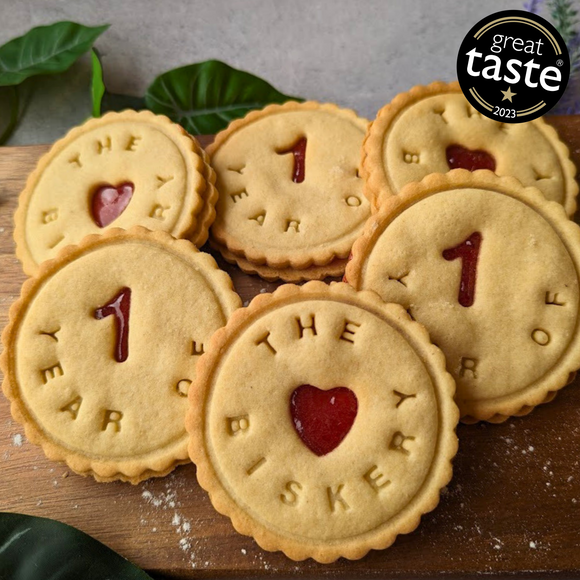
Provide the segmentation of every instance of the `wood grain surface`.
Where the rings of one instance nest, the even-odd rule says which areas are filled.
[[[532,578],[580,578],[580,382],[578,378],[551,403],[540,407],[527,417],[510,420],[501,425],[459,426],[460,450],[454,463],[454,476],[435,511],[425,516],[417,531],[399,538],[391,549],[371,553],[358,562],[342,560],[324,566],[311,561],[295,563],[279,553],[264,552],[251,539],[237,534],[227,518],[215,513],[205,492],[197,485],[194,465],[182,466],[167,477],[133,485],[121,483],[100,484],[69,472],[64,465],[48,461],[39,448],[26,441],[22,427],[11,418],[7,401],[0,395],[0,510],[54,518],[86,531],[156,577],[184,578],[223,577],[344,577],[419,578],[439,576],[462,578],[479,576]],[[18,297],[25,276],[14,254],[13,215],[21,188],[45,146],[0,148],[0,327],[6,325],[9,305]],[[551,117],[552,122],[570,147],[575,164],[580,167],[580,117]],[[276,287],[219,262],[232,276],[237,289],[245,302],[263,289],[270,291]]]

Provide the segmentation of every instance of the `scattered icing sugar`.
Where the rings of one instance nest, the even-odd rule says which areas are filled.
[[[146,506],[154,508],[157,513],[142,513],[140,523],[145,526],[149,522],[161,522],[158,514],[171,510],[171,514],[166,514],[170,517],[166,521],[171,525],[178,536],[177,545],[187,559],[188,563],[192,568],[196,568],[199,564],[196,560],[196,552],[203,547],[203,538],[195,538],[191,533],[194,524],[199,524],[199,521],[192,522],[177,510],[183,506],[178,496],[177,489],[185,486],[174,473],[167,478],[165,485],[165,491],[153,491],[147,488],[149,482],[144,483],[145,487],[141,494]],[[150,531],[158,532],[157,526]],[[205,566],[209,566],[209,560],[207,560]],[[163,531],[163,528],[159,527],[159,531]]]
[[[532,549],[536,549],[537,545],[536,542],[532,541],[529,542],[529,547]]]
[[[182,550],[187,552],[188,551],[191,549],[191,543],[188,539],[184,538],[182,538],[179,540],[179,544]]]
[[[21,447],[23,443],[23,436],[19,433],[14,435],[12,440],[13,444],[13,446],[17,447]]]

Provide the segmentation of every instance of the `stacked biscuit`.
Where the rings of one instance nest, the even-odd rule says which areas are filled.
[[[451,462],[457,450],[457,420],[500,422],[551,400],[580,366],[580,337],[577,331],[580,297],[580,228],[569,219],[576,209],[577,186],[567,148],[543,120],[511,126],[484,118],[468,104],[457,84],[434,83],[397,96],[370,125],[351,111],[311,102],[269,106],[229,125],[204,154],[194,138],[166,119],[146,113],[109,114],[72,131],[41,160],[21,196],[15,228],[18,255],[29,275],[3,336],[3,388],[31,440],[40,444],[50,458],[63,460],[77,472],[104,481],[119,479],[134,482],[165,474],[191,457],[215,507],[267,550],[283,550],[290,558],[330,562],[342,556],[354,559],[391,544],[398,534],[414,530],[423,514],[433,509],[452,474]],[[267,280],[302,281],[344,275],[347,283],[286,285],[241,309],[230,279],[200,247],[211,225],[210,243],[228,261]]]
[[[164,231],[175,237],[189,239],[199,248],[207,240],[209,228],[214,221],[217,192],[215,188],[215,174],[208,161],[208,157],[195,138],[165,117],[147,112],[125,111],[121,113],[109,113],[72,130],[43,156],[30,176],[20,197],[15,219],[16,252],[27,274],[34,274],[43,261],[55,257],[62,248],[70,244],[77,244],[85,235],[102,233],[112,227],[128,228],[134,225],[140,225],[152,231]]]
[[[218,177],[217,185],[220,195],[217,205],[217,216],[212,228],[211,241],[227,261],[237,264],[244,272],[255,273],[267,280],[301,281],[342,275],[354,240],[359,236],[366,220],[370,215],[370,204],[363,194],[363,183],[359,173],[360,152],[368,122],[351,111],[328,104],[290,102],[283,105],[272,105],[234,122],[218,135],[208,150]]]

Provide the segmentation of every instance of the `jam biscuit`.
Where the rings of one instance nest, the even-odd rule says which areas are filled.
[[[203,171],[203,176],[206,182],[206,186],[202,194],[203,202],[202,208],[196,216],[196,223],[194,229],[188,233],[187,237],[197,248],[201,248],[205,244],[208,239],[209,233],[209,229],[215,219],[215,205],[218,199],[218,192],[215,186],[216,176],[215,172],[211,166],[209,156],[193,136],[190,136],[196,148],[197,152],[202,158],[204,162]]]
[[[217,175],[217,186],[220,196],[216,206],[217,215],[210,234],[218,245],[247,262],[277,271],[325,266],[337,259],[348,258],[353,241],[359,236],[370,213],[370,205],[363,194],[363,183],[358,174],[361,146],[368,123],[352,111],[328,104],[290,102],[283,105],[271,105],[262,110],[249,113],[245,118],[235,121],[216,137],[215,142],[207,148]]]
[[[197,380],[189,391],[190,407],[185,424],[190,434],[190,456],[197,465],[197,478],[217,510],[230,517],[237,531],[254,537],[265,550],[281,550],[293,560],[310,558],[329,563],[340,557],[359,559],[371,549],[383,549],[392,544],[398,534],[414,531],[422,515],[437,506],[440,490],[452,476],[451,461],[457,450],[455,430],[459,415],[453,399],[454,385],[441,352],[431,343],[424,328],[411,320],[400,305],[384,304],[374,292],[356,292],[344,283],[310,282],[301,287],[286,284],[271,294],[257,296],[247,308],[236,311],[225,328],[215,333],[205,355],[199,360]]]
[[[331,277],[341,277],[345,270],[347,259],[336,259],[324,266],[311,266],[301,270],[289,268],[283,269],[277,269],[264,265],[255,264],[230,252],[225,248],[211,240],[210,243],[212,247],[220,252],[224,260],[232,264],[236,264],[244,273],[251,274],[256,274],[267,281],[274,281],[282,279],[287,282],[299,282],[307,280],[320,280]]]
[[[123,480],[137,483],[145,478],[168,474],[175,466],[188,461],[185,421],[188,389],[195,377],[195,365],[214,331],[225,324],[232,312],[241,305],[227,274],[218,269],[212,257],[197,250],[189,241],[173,239],[169,234],[136,227],[128,231],[113,228],[102,235],[86,236],[78,246],[68,246],[54,259],[40,265],[38,276],[25,282],[20,299],[10,309],[10,322],[2,336],[4,350],[0,361],[4,375],[3,390],[12,403],[12,416],[24,425],[28,439],[40,445],[51,460],[64,460],[71,469],[83,475],[91,474],[99,481]]]
[[[449,83],[435,82],[427,86],[416,86],[406,93],[401,93],[381,109],[369,128],[363,148],[362,173],[365,180],[365,194],[376,208],[391,196],[397,194],[405,184],[422,179],[430,173],[443,173],[456,168],[472,170],[489,169],[501,176],[514,176],[526,186],[534,186],[541,190],[547,199],[561,203],[569,216],[575,212],[578,186],[574,178],[577,170],[569,157],[568,148],[559,140],[556,130],[540,118],[527,123],[507,124],[486,118],[473,108],[465,98],[457,82]]]
[[[142,225],[149,229],[166,231],[176,237],[189,237],[199,244],[205,241],[214,210],[208,207],[216,197],[206,182],[211,181],[212,171],[203,160],[200,146],[180,127],[165,117],[148,112],[125,111],[121,113],[109,113],[73,129],[41,158],[20,196],[15,221],[16,252],[27,274],[34,274],[42,261],[54,257],[63,246],[77,243],[87,234],[100,233],[109,227],[129,228],[134,225]]]
[[[498,177],[489,171],[470,172],[460,169],[444,174],[432,174],[419,183],[409,184],[396,196],[385,202],[376,215],[369,219],[364,234],[353,246],[353,260],[347,265],[346,278],[356,289],[374,289],[384,300],[402,303],[417,321],[425,325],[432,339],[445,353],[449,371],[457,381],[457,403],[466,421],[481,420],[500,421],[509,416],[525,414],[535,406],[553,398],[553,393],[567,384],[571,373],[580,368],[580,335],[578,328],[580,253],[580,228],[568,219],[560,205],[546,200],[536,188],[525,188],[513,177]]]

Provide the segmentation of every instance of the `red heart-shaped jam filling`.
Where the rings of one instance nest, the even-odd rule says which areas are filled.
[[[447,147],[446,154],[448,165],[450,169],[464,168],[470,171],[474,171],[480,169],[487,169],[495,172],[496,163],[493,156],[485,150],[471,150],[461,145],[454,144]]]
[[[98,188],[93,195],[92,202],[92,214],[95,222],[100,228],[105,227],[114,221],[120,215],[121,215],[128,205],[132,197],[134,190],[134,183],[126,182],[115,187],[109,184],[104,185]]]
[[[310,385],[301,385],[292,392],[290,404],[290,410],[295,430],[304,444],[314,453],[319,456],[326,455],[336,448],[343,440],[350,430],[357,414],[358,404],[355,394],[349,389],[345,387],[338,387],[328,390],[322,390]]]

